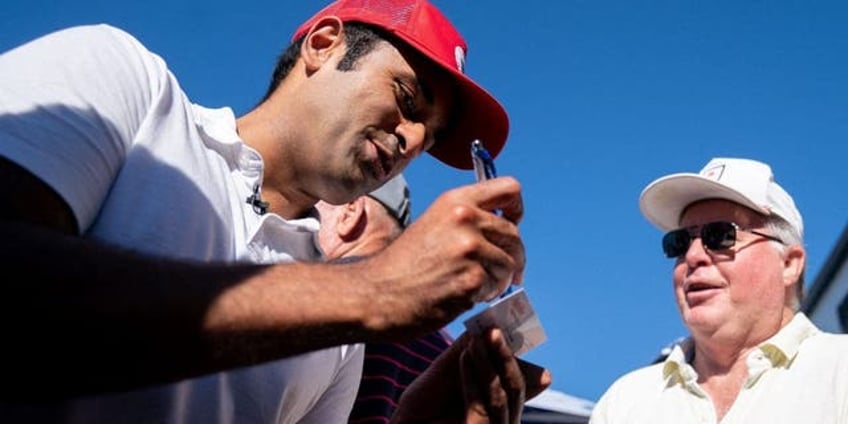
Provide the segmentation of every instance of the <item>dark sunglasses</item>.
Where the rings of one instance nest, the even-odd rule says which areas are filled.
[[[776,237],[756,231],[750,230],[743,230],[736,223],[725,221],[717,221],[701,225],[699,235],[705,248],[712,251],[724,250],[734,246],[736,242],[737,231],[746,231],[780,243],[785,244],[782,240]],[[662,242],[663,250],[667,258],[675,258],[684,255],[688,250],[693,240],[697,237],[692,234],[698,227],[689,227],[671,231],[664,235]]]

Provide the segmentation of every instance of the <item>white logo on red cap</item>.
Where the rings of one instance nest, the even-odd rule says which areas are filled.
[[[464,73],[465,63],[465,52],[461,46],[455,46],[455,54],[456,66],[458,70],[462,73]]]

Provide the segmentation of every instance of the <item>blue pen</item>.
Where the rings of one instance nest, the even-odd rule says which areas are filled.
[[[497,177],[497,173],[495,167],[493,159],[480,140],[476,139],[471,144],[471,156],[476,179],[479,182]],[[502,298],[512,293],[515,289],[515,285],[509,285],[504,292],[499,295],[498,299]],[[500,211],[495,209],[494,213],[500,215]]]
[[[476,180],[478,182],[498,177],[495,167],[493,159],[490,154],[485,148],[480,140],[476,139],[471,143],[471,154]],[[502,213],[498,210],[494,210],[494,214],[500,215]]]
[[[471,145],[471,154],[476,178],[477,182],[497,177],[496,171],[492,157],[479,140],[475,139]]]

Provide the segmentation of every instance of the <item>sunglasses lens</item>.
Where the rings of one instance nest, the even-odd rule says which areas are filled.
[[[701,232],[702,241],[709,250],[721,250],[730,248],[735,244],[736,238],[736,228],[731,222],[714,222],[703,225]]]
[[[688,250],[691,240],[688,230],[684,229],[679,229],[667,233],[662,240],[662,247],[667,258],[674,258],[683,255]]]

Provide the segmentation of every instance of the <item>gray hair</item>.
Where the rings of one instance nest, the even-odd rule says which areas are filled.
[[[782,253],[786,253],[791,246],[799,246],[803,247],[803,237],[794,227],[785,220],[775,215],[771,215],[766,217],[764,226],[769,230],[770,234],[778,238],[785,243],[779,244],[775,243],[780,249]],[[792,304],[793,310],[798,311],[803,300],[804,296],[804,275],[806,270],[804,266],[797,281],[795,282],[796,286],[795,296],[792,300]]]

